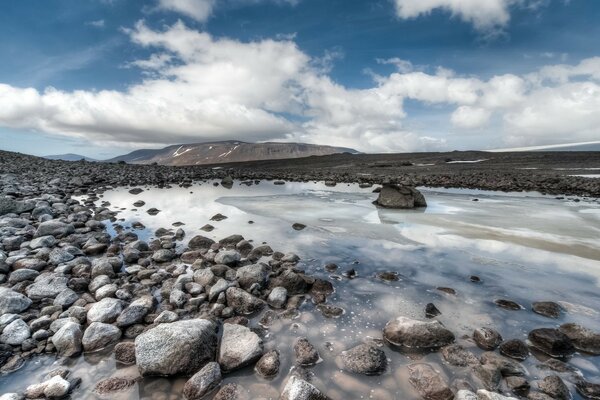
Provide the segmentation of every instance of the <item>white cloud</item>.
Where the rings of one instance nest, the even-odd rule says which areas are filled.
[[[185,15],[202,22],[206,21],[211,15],[215,4],[215,0],[159,0],[158,6],[161,9],[177,12]]]
[[[98,28],[102,28],[105,27],[105,21],[104,19],[100,19],[98,20],[90,21],[85,24],[91,26]]]
[[[178,22],[164,30],[153,30],[141,22],[127,32],[134,43],[152,51],[151,56],[144,60],[135,60],[128,65],[141,68],[147,79],[124,90],[68,91],[50,88],[43,91],[0,84],[0,125],[87,139],[95,143],[141,146],[224,139],[259,140],[291,140],[353,147],[360,150],[377,152],[428,150],[460,147],[461,143],[451,142],[465,130],[477,129],[493,147],[534,145],[597,140],[600,134],[600,58],[589,58],[575,65],[548,66],[527,75],[506,74],[484,79],[472,76],[465,77],[440,67],[433,74],[415,70],[410,63],[397,59],[388,62],[398,66],[397,71],[385,76],[375,75],[372,86],[364,89],[352,89],[335,82],[322,64],[299,49],[294,41],[266,39],[250,42],[214,37]],[[426,124],[415,122],[405,107],[407,100],[419,103],[421,108],[434,111],[427,115]]]

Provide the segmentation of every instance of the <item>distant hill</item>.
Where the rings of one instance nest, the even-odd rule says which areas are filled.
[[[176,166],[213,164],[265,160],[298,158],[312,156],[322,156],[347,152],[357,154],[356,149],[299,143],[282,143],[278,142],[256,143],[249,143],[238,141],[220,141],[216,142],[175,145],[169,146],[162,149],[145,149],[137,150],[127,154],[107,160],[107,162],[116,162],[123,161],[128,163],[143,164],[157,163],[163,165],[172,165]]]
[[[77,154],[69,153],[65,154],[55,155],[51,155],[43,156],[43,158],[54,160],[73,161],[79,161],[83,159],[86,161],[98,161],[98,160]]]

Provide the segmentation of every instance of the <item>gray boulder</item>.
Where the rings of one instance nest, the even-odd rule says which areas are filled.
[[[262,288],[266,285],[268,278],[268,273],[267,269],[265,265],[259,264],[254,264],[239,268],[236,273],[236,278],[240,286],[245,289],[249,289],[252,285],[257,284]]]
[[[25,296],[21,294],[10,289],[4,287],[0,287],[0,315],[7,314],[16,314],[20,313],[28,308],[32,304],[32,300]]]
[[[154,305],[154,300],[152,296],[144,296],[133,301],[119,316],[116,321],[116,326],[123,328],[142,322],[144,318],[153,307]]]
[[[33,300],[41,300],[49,298],[54,298],[63,291],[67,289],[68,277],[52,273],[42,273],[35,279],[34,283],[27,287],[26,292],[28,297]]]
[[[427,207],[427,204],[423,195],[418,190],[413,187],[398,185],[384,185],[381,190],[375,203],[381,207],[401,209],[410,209],[420,207]]]
[[[295,376],[291,376],[288,380],[279,399],[280,400],[328,400],[330,399],[326,396],[314,386],[308,382]]]
[[[210,362],[188,380],[184,386],[183,393],[186,400],[202,400],[206,395],[212,391],[221,383],[222,379],[220,367],[218,363],[214,362]]]
[[[84,351],[91,352],[99,350],[109,346],[118,342],[121,337],[121,330],[113,325],[97,322],[92,322],[85,331],[82,340]]]
[[[87,319],[88,323],[97,322],[110,323],[114,322],[123,310],[122,301],[118,299],[112,298],[104,298],[98,302],[93,304],[88,311],[87,315]]]
[[[380,375],[385,371],[387,363],[387,358],[384,352],[380,349],[372,345],[365,344],[361,344],[349,350],[342,352],[341,357],[345,369],[352,372],[367,375]]]
[[[52,336],[52,342],[56,349],[59,356],[68,357],[77,355],[81,353],[82,345],[82,340],[83,334],[80,325],[72,321],[68,321]]]
[[[30,327],[21,319],[16,319],[5,327],[0,336],[0,342],[6,344],[14,346],[19,346],[26,340],[31,336]]]
[[[420,350],[435,349],[445,346],[454,342],[455,338],[454,334],[448,330],[438,321],[425,322],[404,317],[399,317],[388,322],[383,331],[384,338],[390,343],[396,346]]]
[[[53,236],[57,238],[61,238],[75,232],[75,228],[72,224],[68,224],[55,220],[51,220],[40,223],[35,233],[34,237],[36,238],[49,235]]]
[[[226,290],[226,294],[227,304],[229,307],[233,308],[236,313],[240,315],[245,315],[254,313],[261,310],[265,305],[264,301],[248,293],[242,289],[234,287],[231,287]]]
[[[241,325],[225,323],[223,326],[223,333],[219,350],[218,361],[224,371],[232,371],[251,364],[258,360],[263,355],[263,343],[259,336],[248,328]]]

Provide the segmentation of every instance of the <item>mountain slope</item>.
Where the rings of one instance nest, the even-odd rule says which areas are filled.
[[[51,155],[43,156],[43,158],[44,158],[52,160],[75,161],[79,161],[83,159],[86,161],[96,161],[98,160],[94,159],[84,156],[78,154],[68,153],[66,154],[55,155]]]
[[[335,154],[347,152],[352,153],[358,153],[357,151],[347,148],[298,143],[281,143],[277,142],[257,143],[249,143],[237,141],[223,141],[217,142],[176,145],[169,146],[162,149],[142,149],[105,161],[110,162],[124,161],[128,163],[143,164],[157,163],[163,165],[173,165],[177,166],[190,165],[199,165],[277,159],[284,159]]]

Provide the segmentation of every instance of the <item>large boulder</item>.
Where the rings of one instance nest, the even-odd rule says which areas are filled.
[[[216,351],[217,343],[216,327],[212,322],[202,319],[188,320],[162,324],[143,333],[135,339],[135,351],[138,368],[142,376],[160,375],[164,376],[181,375],[191,375],[195,373],[210,361],[214,360]]]
[[[409,349],[424,350],[436,349],[445,346],[454,342],[455,338],[454,334],[447,329],[438,321],[425,322],[404,317],[399,317],[388,322],[384,328],[383,333],[384,338],[393,345]]]
[[[258,360],[263,355],[263,343],[259,336],[248,328],[241,325],[225,323],[223,326],[223,333],[219,350],[218,361],[224,371],[232,371],[251,364]]]
[[[17,314],[21,312],[26,310],[32,304],[32,300],[25,296],[21,294],[10,289],[4,287],[0,287],[0,315],[7,314]]]
[[[418,190],[413,187],[400,185],[384,185],[381,190],[375,203],[380,206],[385,208],[408,209],[419,207],[427,207],[427,204],[423,195]]]

